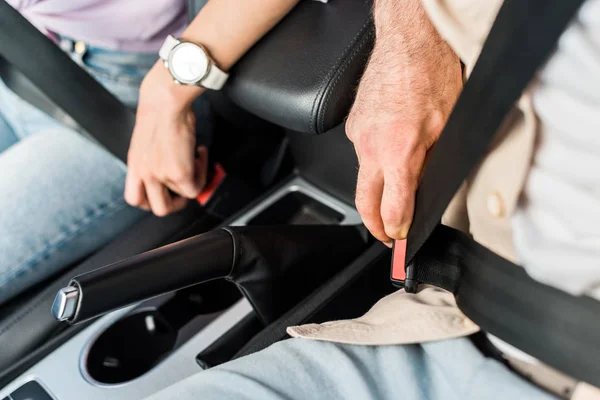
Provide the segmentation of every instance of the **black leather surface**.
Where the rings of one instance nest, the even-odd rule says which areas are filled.
[[[230,234],[221,230],[214,230],[173,244],[148,251],[80,275],[73,278],[69,284],[79,286],[80,294],[78,312],[71,322],[81,322],[129,305],[166,293],[184,288],[188,286],[226,276],[230,272],[233,259],[233,244]]]
[[[64,274],[50,283],[32,297],[25,294],[22,299],[17,299],[9,305],[12,311],[3,310],[0,320],[0,377],[12,365],[53,336],[56,332],[65,327],[55,320],[50,312],[51,305],[58,290],[66,285],[74,275],[95,269],[107,264],[142,252],[166,243],[174,239],[185,229],[190,229],[195,232],[201,224],[215,225],[216,221],[210,216],[199,217],[203,211],[197,207],[191,207],[182,212],[166,218],[147,217],[128,231],[117,237],[114,241],[79,265]]]
[[[370,247],[358,257],[347,264],[339,267],[335,276],[325,282],[308,295],[300,302],[246,343],[244,347],[237,352],[233,358],[238,358],[262,350],[270,345],[287,337],[286,327],[307,323],[320,323],[333,320],[357,318],[365,313],[380,299],[391,292],[392,287],[387,281],[389,270],[390,250],[380,243],[376,243]]]
[[[263,322],[268,323],[304,297],[318,285],[359,254],[366,245],[366,238],[358,227],[313,225],[307,226],[272,225],[262,226],[229,227],[215,230],[147,252],[72,278],[71,284],[80,287],[80,299],[77,314],[70,322],[78,323],[116,309],[166,293],[218,278],[224,278],[236,284],[252,305]]]
[[[264,119],[286,128],[303,133],[323,133],[341,123],[345,117],[352,103],[355,89],[372,48],[374,29],[371,19],[372,0],[332,0],[327,4],[311,1],[303,1],[235,66],[225,92],[239,106]]]
[[[358,168],[358,162],[353,144],[346,135],[343,123],[323,135],[310,135],[288,132],[290,147],[297,169],[302,177],[314,185],[353,206],[355,202],[355,196]]]
[[[262,322],[269,324],[305,297],[361,253],[367,247],[367,242],[360,228],[351,226],[320,225],[290,226],[258,226],[223,228],[230,232],[234,241],[234,262],[231,272],[227,278],[236,284],[251,304]]]

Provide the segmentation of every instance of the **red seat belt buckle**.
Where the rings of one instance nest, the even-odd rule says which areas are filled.
[[[405,281],[406,277],[405,262],[406,256],[406,240],[395,240],[392,247],[392,251],[391,274],[390,278],[395,287],[404,288]]]
[[[409,293],[416,293],[417,287],[417,282],[415,278],[416,271],[413,264],[406,266],[406,253],[407,239],[395,240],[392,249],[392,257],[390,278],[393,285],[402,289]]]
[[[226,173],[220,164],[215,164],[214,173],[210,182],[206,186],[202,192],[196,198],[199,204],[204,206],[212,197],[216,190],[219,186],[226,176]]]

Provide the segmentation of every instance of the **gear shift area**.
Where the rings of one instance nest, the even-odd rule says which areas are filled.
[[[126,306],[170,292],[217,279],[224,279],[236,285],[252,305],[259,318],[267,325],[287,309],[312,291],[311,282],[320,282],[332,276],[337,270],[357,256],[367,244],[366,236],[358,226],[315,225],[269,225],[263,226],[224,227],[144,253],[73,278],[68,287],[60,289],[52,308],[56,318],[71,323],[78,323]]]
[[[328,279],[362,252],[368,245],[357,211],[316,188],[301,178],[293,178],[231,221],[227,226],[133,257],[73,278],[68,286],[58,292],[52,310],[57,319],[75,324],[132,304],[138,305],[91,337],[81,355],[80,370],[86,381],[98,386],[121,385],[143,376],[156,369],[185,343],[216,322],[242,299],[254,311],[235,324],[243,336],[242,344],[315,289],[315,285]]]

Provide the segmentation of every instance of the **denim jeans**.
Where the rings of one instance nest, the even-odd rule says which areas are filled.
[[[97,249],[138,220],[144,213],[127,205],[123,197],[126,165],[79,133],[56,121],[17,96],[0,80],[0,304],[22,291]],[[83,56],[67,46],[71,41],[64,40],[61,46],[66,51],[110,91],[126,104],[133,107],[137,104],[139,86],[144,76],[157,59],[157,55],[128,53],[88,47]]]
[[[276,344],[260,352],[196,374],[159,392],[147,400],[243,399],[280,400],[346,400],[410,400],[433,399],[454,400],[507,399],[550,400],[557,399],[525,380],[494,359],[485,357],[467,337],[430,343],[388,346],[361,346],[300,339],[291,339]]]

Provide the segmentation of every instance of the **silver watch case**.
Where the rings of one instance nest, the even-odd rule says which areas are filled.
[[[202,86],[201,83],[209,74],[212,63],[212,61],[208,55],[208,53],[203,46],[192,42],[182,41],[174,46],[171,50],[167,59],[162,61],[167,69],[168,69],[173,80],[175,84],[180,84]],[[199,78],[189,80],[179,77],[172,67],[173,63],[172,60],[175,55],[177,51],[186,46],[192,47],[192,46],[201,50],[203,55],[204,55],[206,67],[204,71]]]

